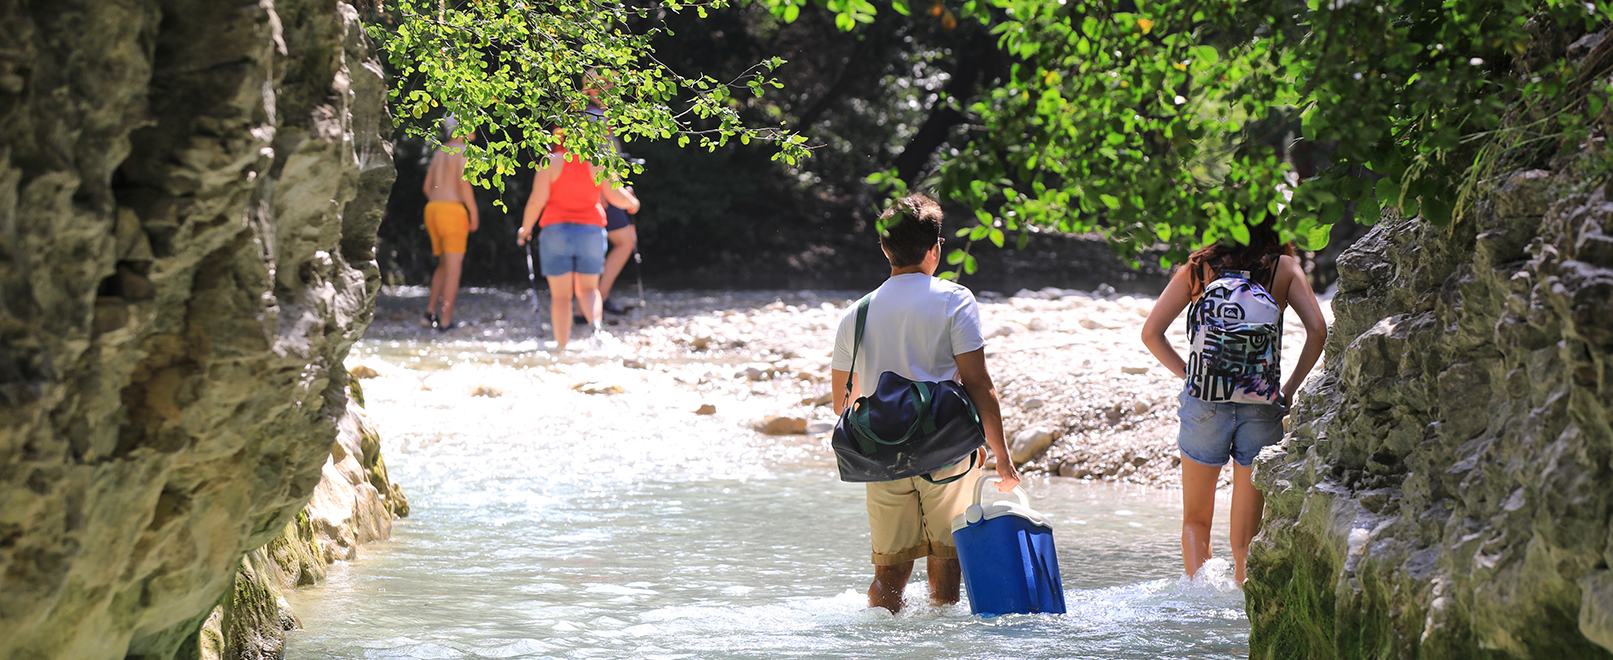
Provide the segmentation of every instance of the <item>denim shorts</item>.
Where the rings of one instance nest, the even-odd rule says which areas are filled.
[[[1230,456],[1239,466],[1249,467],[1262,447],[1278,443],[1284,435],[1283,417],[1286,411],[1282,406],[1273,404],[1213,403],[1204,401],[1183,391],[1179,396],[1180,406],[1179,413],[1180,425],[1178,445],[1182,453],[1195,462],[1209,466],[1223,467]]]
[[[602,275],[607,247],[606,231],[603,227],[573,223],[557,223],[542,228],[538,237],[542,273],[546,278],[573,273],[588,275]]]

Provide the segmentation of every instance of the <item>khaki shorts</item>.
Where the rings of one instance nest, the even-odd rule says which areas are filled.
[[[978,475],[970,474],[943,486],[932,484],[920,477],[892,481],[867,483],[867,507],[872,537],[872,563],[879,566],[904,564],[922,557],[957,558],[957,550],[950,531],[952,520],[971,504]],[[930,475],[937,479],[972,471],[974,466],[967,463],[939,471]]]

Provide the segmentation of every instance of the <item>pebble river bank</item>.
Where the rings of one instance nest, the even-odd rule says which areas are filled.
[[[480,370],[453,370],[454,363],[492,361],[526,371],[532,385],[523,396],[538,392],[548,410],[564,410],[580,398],[609,397],[632,410],[673,410],[770,435],[801,437],[794,450],[828,452],[826,432],[832,429],[830,355],[837,321],[860,293],[840,291],[649,292],[645,305],[624,316],[608,318],[607,337],[594,346],[580,327],[568,352],[541,351],[539,340],[553,335],[536,327],[530,292],[470,288],[460,294],[456,318],[468,326],[441,334],[421,325],[425,290],[416,286],[384,290],[377,307],[376,320],[349,365],[361,378],[383,374],[419,379],[421,389],[461,389],[475,396],[502,397],[504,387],[479,380]],[[1015,458],[1024,471],[1082,479],[1174,487],[1180,458],[1174,444],[1177,380],[1156,362],[1136,338],[1154,302],[1149,297],[1048,288],[1007,294],[979,293],[988,361],[1004,405],[1005,431]],[[400,370],[370,356],[399,351],[419,353],[403,359],[441,362],[432,368]],[[1303,329],[1289,314],[1284,344],[1296,347],[1303,343]],[[1168,335],[1185,353],[1185,326],[1178,319]]]

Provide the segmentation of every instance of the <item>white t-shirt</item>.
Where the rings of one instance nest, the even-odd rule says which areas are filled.
[[[852,362],[857,312],[855,303],[844,315],[838,329],[832,361],[832,369],[857,372],[861,390],[866,394],[876,386],[880,375],[888,370],[915,381],[956,380],[958,370],[954,356],[983,348],[985,344],[981,330],[978,305],[972,293],[960,285],[919,272],[891,277],[875,291],[869,305],[863,338],[854,370]],[[836,397],[843,395],[844,382],[833,383]]]

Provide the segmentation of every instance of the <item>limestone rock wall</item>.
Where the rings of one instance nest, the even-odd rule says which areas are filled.
[[[0,0],[0,658],[167,658],[192,651],[202,621],[234,581],[242,554],[276,537],[313,496],[348,404],[344,354],[368,324],[378,283],[372,244],[391,170],[380,68],[368,52],[355,9],[339,0],[281,0],[245,3],[204,0]]]
[[[1533,170],[1501,177],[1469,218],[1443,229],[1415,220],[1386,220],[1343,255],[1325,369],[1299,399],[1290,436],[1281,450],[1268,450],[1257,467],[1257,482],[1268,494],[1265,526],[1250,552],[1247,593],[1254,657],[1613,658],[1613,525],[1613,428],[1613,181],[1594,172]]]
[[[347,409],[338,427],[337,443],[327,461],[309,504],[270,543],[243,556],[232,588],[207,619],[197,640],[199,653],[181,655],[209,660],[260,660],[281,658],[287,632],[301,625],[282,592],[322,581],[331,562],[356,559],[359,545],[389,538],[393,519],[408,515],[408,503],[399,486],[389,480],[380,453],[380,439],[361,405],[354,382],[355,396],[349,398]]]

